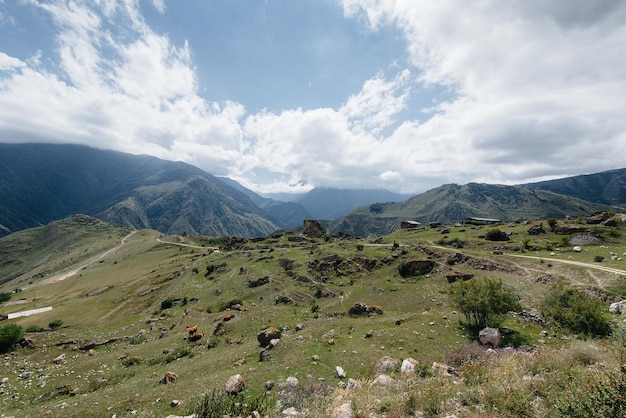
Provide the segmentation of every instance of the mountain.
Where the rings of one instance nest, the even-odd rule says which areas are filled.
[[[377,203],[359,208],[326,224],[327,230],[331,234],[347,233],[353,236],[365,236],[389,234],[398,228],[401,221],[412,220],[424,223],[435,221],[446,223],[453,223],[469,217],[495,218],[506,222],[522,219],[557,217],[561,218],[569,215],[574,217],[587,215],[600,208],[602,204],[597,204],[543,190],[533,190],[524,187],[470,183],[465,185],[449,184],[435,188],[402,202],[394,203]]]
[[[198,168],[181,162],[164,161],[154,157],[101,150],[76,145],[28,144],[0,144],[0,236],[67,217],[74,213],[83,213],[121,225],[137,228],[152,228],[164,233],[180,233],[214,235],[261,236],[269,234],[280,227],[268,219],[267,215],[244,194]]]
[[[282,228],[296,228],[302,225],[304,220],[313,217],[300,203],[290,201],[283,201],[264,197],[246,188],[237,182],[231,179],[222,177],[217,177],[228,185],[244,193],[257,205],[264,210],[270,220]]]
[[[524,186],[534,190],[546,190],[565,195],[575,197],[592,202],[622,207],[626,206],[626,168],[592,174],[582,175],[560,179],[526,184]]]
[[[375,189],[355,190],[351,190],[327,188],[315,188],[297,200],[314,218],[331,220],[346,214],[352,210],[361,206],[379,202],[397,202],[405,200],[411,196],[391,192],[387,190]]]

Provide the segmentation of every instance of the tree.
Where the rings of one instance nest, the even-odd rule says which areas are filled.
[[[62,326],[63,322],[62,320],[58,319],[56,319],[48,324],[48,325],[50,329],[54,330]]]
[[[486,233],[485,238],[486,239],[490,241],[508,241],[509,239],[507,233],[497,228],[495,228],[490,230]]]
[[[0,328],[0,353],[7,353],[14,350],[18,343],[21,339],[23,335],[23,330],[21,326],[14,324],[10,324]]]
[[[473,332],[477,332],[481,329],[489,326],[493,327],[497,327],[502,324],[503,315],[510,311],[520,310],[519,297],[507,289],[503,288],[502,281],[488,278],[456,282],[450,287],[450,296],[453,302],[465,317],[466,321],[461,324]]]

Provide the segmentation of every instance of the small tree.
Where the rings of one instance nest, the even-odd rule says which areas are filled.
[[[546,220],[551,230],[553,230],[556,226],[558,222],[557,219],[552,217],[553,218],[549,218]]]
[[[455,282],[450,289],[450,296],[453,302],[465,317],[465,321],[461,324],[472,332],[477,332],[481,329],[488,326],[497,327],[502,323],[503,315],[510,311],[520,310],[518,298],[515,294],[508,290],[503,288],[502,281],[489,278]]]
[[[14,324],[10,324],[0,328],[0,353],[7,353],[14,350],[18,343],[21,339],[23,335],[23,330],[21,326]]]

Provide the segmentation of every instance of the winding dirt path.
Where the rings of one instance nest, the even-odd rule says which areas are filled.
[[[582,267],[605,271],[606,272],[614,273],[620,275],[626,276],[626,271],[624,270],[587,263],[570,260],[561,260],[561,259],[545,257],[529,256],[514,254],[503,254],[506,256],[513,257],[534,259],[561,263],[574,265]]]
[[[51,277],[39,284],[41,286],[59,282],[64,280],[75,275],[80,271],[99,261],[105,257],[115,252],[121,248],[125,244],[127,239],[129,238],[138,231],[134,230],[122,239],[120,244],[110,249],[84,264],[70,271],[58,274]]]

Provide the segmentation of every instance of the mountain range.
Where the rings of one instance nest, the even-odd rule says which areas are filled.
[[[389,233],[398,227],[400,220],[454,222],[467,217],[493,217],[504,221],[537,217],[579,216],[610,206],[626,206],[626,169],[517,186],[505,186],[470,183],[466,185],[444,185],[413,197],[382,190],[345,190],[318,188],[290,202],[263,197],[229,179],[219,178],[187,163],[166,161],[144,155],[134,155],[75,145],[29,144],[0,144],[0,236],[40,225],[78,213],[84,213],[115,224],[140,229],[155,229],[165,234],[228,235],[247,237],[266,236],[277,230],[298,228],[306,218],[324,219],[328,232],[364,236]]]

